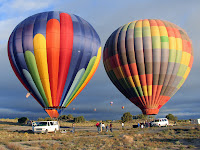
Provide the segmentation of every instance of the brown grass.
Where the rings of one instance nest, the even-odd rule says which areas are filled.
[[[126,123],[126,130],[121,130],[121,123],[113,123],[114,131],[112,132],[105,132],[97,133],[96,130],[90,131],[79,130],[74,133],[68,132],[64,134],[60,133],[38,134],[34,134],[29,132],[11,131],[4,129],[8,126],[20,126],[16,124],[16,120],[4,120],[0,119],[1,121],[6,123],[1,123],[0,134],[0,145],[3,145],[7,148],[16,150],[20,149],[25,149],[25,147],[33,148],[50,149],[113,149],[168,149],[200,149],[200,132],[199,128],[193,125],[188,124],[175,127],[159,128],[154,127],[154,128],[135,129],[131,128],[134,123]],[[76,124],[76,127],[86,127],[89,129],[94,127],[96,123],[92,122],[86,122],[88,123]],[[71,123],[62,122],[61,125],[71,127]]]

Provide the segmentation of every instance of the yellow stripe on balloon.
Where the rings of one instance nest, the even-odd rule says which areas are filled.
[[[151,35],[154,36],[160,36],[160,34],[158,26],[151,26]]]
[[[158,26],[160,34],[160,36],[164,36],[168,37],[168,33],[165,26]]]
[[[46,41],[45,37],[41,34],[36,34],[34,37],[33,41],[34,51],[36,61],[38,70],[43,87],[43,88],[45,92],[46,97],[50,107],[52,107],[52,100],[50,88],[49,78],[48,69],[47,58],[46,45]]]
[[[138,20],[135,26],[135,28],[142,28],[142,20]]]
[[[182,50],[182,39],[180,38],[176,38],[176,50]]]
[[[152,96],[152,85],[148,85],[147,88],[148,86],[148,96]]]
[[[139,87],[141,86],[139,77],[140,76],[137,75],[133,76],[134,81],[136,86]]]
[[[181,60],[181,64],[183,64],[187,66],[189,66],[189,63],[191,58],[191,54],[186,52],[183,52],[182,57],[185,57],[183,58],[185,59]]]
[[[182,54],[182,58],[180,63],[185,65],[188,66],[190,61],[191,55],[190,53],[184,52]]]
[[[142,25],[142,27],[150,27],[150,24],[148,19],[144,19],[146,20],[143,20]]]
[[[176,41],[175,37],[169,37],[169,49],[176,49]]]
[[[183,77],[185,79],[186,81],[186,79],[189,74],[191,69],[189,68],[191,67],[188,67]]]
[[[65,106],[68,107],[68,106],[78,95],[84,88],[88,83],[91,79],[98,67],[100,61],[101,55],[101,46],[98,51],[96,60],[92,69],[88,76],[82,85],[77,92],[73,97],[70,102]]]
[[[147,88],[146,84],[145,86],[142,86],[143,91],[144,95],[144,96],[148,96]]]
[[[134,80],[133,82],[132,76],[129,76],[128,78],[129,84],[132,86],[130,87],[135,87]]]

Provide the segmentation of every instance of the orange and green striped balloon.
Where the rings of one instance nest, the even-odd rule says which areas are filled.
[[[141,109],[143,113],[149,115],[158,114],[159,110],[178,90],[182,86],[190,72],[193,62],[193,53],[192,44],[186,32],[181,28],[171,22],[154,19],[145,19],[131,22],[122,26],[113,32],[106,42],[103,53],[103,61],[105,69],[110,79],[120,92],[125,96],[133,103]]]

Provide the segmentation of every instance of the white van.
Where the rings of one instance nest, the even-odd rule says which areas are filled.
[[[163,126],[167,127],[169,124],[169,122],[167,118],[157,118],[159,119],[155,119],[155,120],[151,122],[151,126],[156,126],[160,127]]]
[[[191,119],[191,124],[200,124],[200,119]]]
[[[36,122],[33,122],[32,125],[32,131],[35,133],[45,133],[52,132],[57,133],[55,132],[59,131],[60,127],[58,121],[40,121]]]

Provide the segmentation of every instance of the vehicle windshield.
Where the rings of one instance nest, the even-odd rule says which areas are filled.
[[[153,122],[159,122],[159,119],[157,119]]]
[[[47,126],[47,122],[36,122],[36,126]]]

